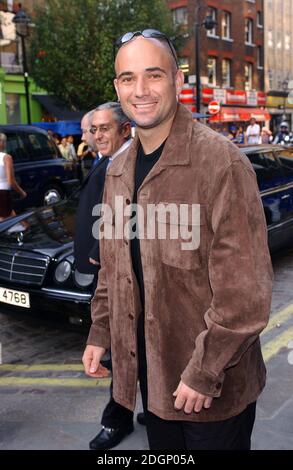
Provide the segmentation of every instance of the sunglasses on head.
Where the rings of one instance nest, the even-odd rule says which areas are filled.
[[[177,68],[179,68],[178,60],[176,54],[174,47],[171,42],[169,38],[163,33],[157,30],[153,29],[146,29],[142,31],[130,32],[128,32],[124,34],[116,41],[116,45],[118,49],[131,40],[135,37],[139,36],[143,36],[144,38],[148,38],[161,39],[166,41],[168,45],[176,64]]]

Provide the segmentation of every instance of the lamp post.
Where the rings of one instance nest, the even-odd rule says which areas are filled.
[[[203,22],[200,21],[200,11],[201,7],[199,6],[196,13],[195,28],[195,64],[196,86],[196,111],[200,114],[201,102],[201,90],[200,67],[200,29],[203,25],[206,30],[211,30],[218,24],[211,16],[207,16]]]
[[[26,14],[23,10],[19,10],[14,16],[13,21],[15,23],[16,33],[20,38],[21,42],[22,54],[22,60],[24,81],[26,102],[27,116],[27,124],[31,124],[30,100],[29,93],[29,87],[28,72],[26,52],[25,39],[29,33],[28,28],[31,22],[30,18]]]

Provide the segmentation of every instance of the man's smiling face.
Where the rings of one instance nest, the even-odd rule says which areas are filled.
[[[92,122],[92,129],[96,129],[94,136],[96,146],[99,152],[104,156],[112,156],[123,144],[128,136],[129,132],[128,133],[125,125],[122,129],[119,126],[114,114],[113,110],[109,109],[104,109],[95,111]]]
[[[153,128],[168,120],[174,115],[177,105],[177,95],[179,95],[182,85],[182,72],[176,69],[174,60],[164,44],[154,39],[146,39],[140,36],[122,46],[117,55],[115,64],[116,72],[115,87],[122,107],[126,115],[136,123],[138,127],[145,128]]]

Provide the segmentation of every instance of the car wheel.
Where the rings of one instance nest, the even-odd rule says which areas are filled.
[[[53,184],[48,186],[44,189],[43,196],[43,204],[46,205],[50,205],[58,202],[63,198],[64,194],[62,190],[59,186]]]

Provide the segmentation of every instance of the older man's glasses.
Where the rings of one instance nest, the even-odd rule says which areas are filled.
[[[142,36],[145,38],[152,38],[166,41],[168,45],[176,64],[177,68],[179,68],[178,60],[176,54],[174,47],[171,42],[169,38],[163,33],[157,30],[153,29],[146,29],[142,31],[130,32],[128,32],[124,34],[116,41],[116,45],[118,49],[131,40],[135,37],[138,36]]]
[[[105,133],[109,132],[109,130],[114,126],[108,125],[103,125],[99,126],[93,126],[89,129],[91,134],[95,135],[97,132],[101,133]]]

